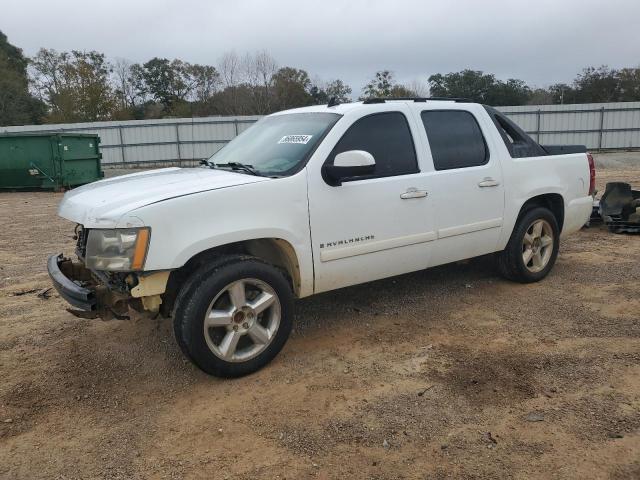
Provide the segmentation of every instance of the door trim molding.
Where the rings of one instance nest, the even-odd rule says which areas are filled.
[[[435,231],[428,232],[381,240],[339,248],[323,249],[320,254],[320,261],[325,262],[386,250],[428,242],[436,240],[438,237]]]
[[[478,222],[446,228],[438,230],[438,238],[445,238],[493,228],[501,227],[504,219],[500,217]]]

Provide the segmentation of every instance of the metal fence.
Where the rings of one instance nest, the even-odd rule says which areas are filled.
[[[211,117],[153,120],[104,122],[8,127],[1,129],[8,132],[52,131],[96,133],[100,135],[104,164],[134,166],[141,164],[148,165],[178,164],[191,165],[211,155],[261,117],[255,116],[238,116],[234,117]],[[640,148],[640,102],[622,102],[616,103],[497,107],[511,118],[541,144],[583,144],[593,150]]]
[[[125,166],[171,164],[190,165],[210,156],[261,117],[255,116],[240,116],[238,117],[213,117],[133,121],[80,123],[14,127],[8,127],[1,130],[9,132],[35,132],[42,131],[95,133],[100,136],[104,165]]]
[[[640,102],[620,102],[612,103],[528,106],[498,107],[498,109],[508,116],[536,140],[541,144],[583,144],[592,150],[627,149],[640,148]]]

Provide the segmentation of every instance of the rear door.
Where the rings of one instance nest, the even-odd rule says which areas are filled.
[[[433,246],[431,266],[489,253],[495,251],[503,222],[504,190],[502,170],[496,149],[492,147],[491,124],[487,116],[458,108],[430,110],[424,108],[419,114],[425,131],[434,167],[432,192],[435,205],[435,220],[438,238]]]

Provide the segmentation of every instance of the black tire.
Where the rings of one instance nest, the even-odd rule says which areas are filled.
[[[553,213],[545,207],[534,207],[521,214],[513,231],[509,241],[505,249],[497,254],[497,264],[498,270],[502,276],[509,280],[522,283],[530,283],[539,281],[546,277],[555,263],[559,249],[559,229],[557,221]],[[538,220],[544,220],[549,224],[553,233],[553,242],[551,255],[546,264],[540,271],[533,272],[525,265],[523,257],[523,243],[525,235],[530,226]]]
[[[238,377],[257,371],[268,363],[279,353],[289,336],[292,327],[293,307],[293,296],[290,285],[281,271],[257,258],[243,255],[228,255],[219,257],[212,262],[201,267],[192,274],[182,288],[176,299],[174,313],[174,330],[176,339],[184,354],[197,366],[206,373],[220,377]],[[276,293],[279,309],[279,325],[266,347],[259,354],[245,361],[227,361],[216,355],[208,345],[204,330],[204,322],[209,308],[216,297],[224,294],[225,287],[244,279],[255,279],[269,286]],[[256,315],[256,323],[260,315]]]

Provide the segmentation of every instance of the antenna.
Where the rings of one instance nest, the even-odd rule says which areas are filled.
[[[339,105],[340,105],[340,103],[335,96],[330,98],[328,103],[327,106],[328,107],[333,107]]]

